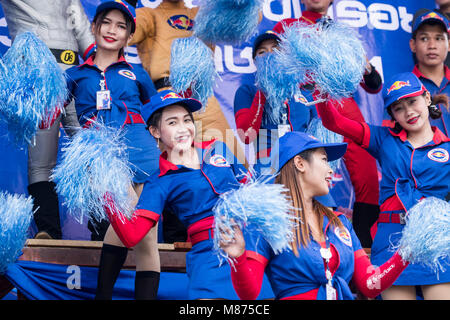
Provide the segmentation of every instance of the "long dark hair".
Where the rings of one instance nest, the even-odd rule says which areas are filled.
[[[294,161],[294,157],[286,163],[280,171],[275,180],[275,183],[284,185],[288,190],[287,195],[291,200],[294,208],[290,214],[300,220],[301,222],[296,223],[294,231],[294,240],[291,245],[295,255],[298,256],[298,247],[308,245],[311,237],[309,228],[306,222],[305,205],[304,206],[303,188],[297,176],[297,170]],[[315,213],[319,215],[319,228],[321,233],[323,229],[323,217],[327,216],[333,226],[343,227],[342,223],[333,211],[316,200],[313,200],[313,209]],[[311,155],[318,149],[310,149],[298,154],[298,155],[307,161],[311,161]]]

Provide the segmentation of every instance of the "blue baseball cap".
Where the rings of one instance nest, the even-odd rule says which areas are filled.
[[[424,23],[428,23],[432,22],[441,24],[446,31],[449,32],[450,27],[448,19],[442,14],[436,11],[429,10],[427,9],[420,9],[419,13],[418,14],[413,21],[412,26],[412,33],[414,34],[420,26]]]
[[[287,162],[300,153],[306,150],[319,148],[323,147],[327,153],[328,161],[333,161],[342,157],[345,153],[347,149],[347,143],[323,143],[312,135],[302,132],[295,131],[287,133],[280,138],[278,142],[278,146],[274,149],[279,153],[272,153],[271,158],[279,156],[278,163],[278,173]]]
[[[418,96],[422,94],[426,91],[425,87],[415,74],[409,72],[397,74],[390,78],[385,84],[383,90],[384,107],[387,109],[392,104],[400,99],[405,98],[411,97]]]
[[[151,97],[150,102],[144,104],[141,108],[141,114],[146,124],[150,118],[152,114],[158,110],[173,104],[178,104],[186,106],[190,112],[195,112],[202,108],[201,102],[195,99],[191,98],[184,98],[179,94],[172,90],[162,90],[155,95]]]
[[[125,1],[123,0],[113,0],[115,1],[107,0],[109,1],[102,0],[101,4],[97,6],[96,11],[94,18],[94,21],[98,15],[102,12],[106,10],[112,9],[116,9],[120,11],[126,15],[132,22],[132,28],[131,32],[134,33],[136,28],[136,12],[134,7]]]
[[[279,36],[275,31],[271,30],[266,30],[266,31],[257,36],[253,44],[253,50],[252,55],[253,59],[254,59],[256,55],[256,51],[259,46],[262,42],[266,40],[273,39],[277,41],[280,41],[280,37]]]

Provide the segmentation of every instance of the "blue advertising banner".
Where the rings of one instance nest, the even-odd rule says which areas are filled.
[[[408,45],[411,35],[411,23],[413,15],[419,8],[436,8],[434,0],[381,0],[377,1],[357,0],[335,0],[328,13],[333,19],[347,24],[358,30],[365,47],[368,58],[378,71],[383,79],[399,72],[412,70],[413,66],[412,56]],[[220,77],[214,92],[232,128],[235,128],[233,109],[234,94],[240,85],[246,83],[253,83],[255,68],[252,57],[253,38],[237,47],[229,44],[217,44],[215,50],[215,64]],[[8,141],[5,124],[0,124],[0,191],[27,194],[27,147],[20,149]],[[300,0],[266,0],[263,6],[263,18],[259,26],[259,31],[270,29],[279,21],[286,18],[301,16],[303,5]],[[383,113],[381,93],[369,94],[359,87],[354,97],[368,123],[381,124]],[[353,200],[351,184],[345,169],[335,174],[332,193],[337,203],[344,208],[351,208]],[[61,221],[64,239],[89,239],[90,232],[85,227],[66,215],[63,204],[62,209]],[[4,54],[11,44],[6,21],[2,10],[0,7],[0,55]],[[81,0],[90,21],[100,0]],[[163,0],[138,0],[138,8],[143,6],[156,8]],[[128,59],[130,63],[140,63],[136,48],[128,48]],[[185,0],[187,7],[196,6],[198,1],[194,0]]]

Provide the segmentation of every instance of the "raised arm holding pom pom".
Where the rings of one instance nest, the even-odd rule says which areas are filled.
[[[395,128],[381,127],[351,120],[339,114],[333,101],[319,104],[318,111],[325,127],[349,138],[368,150],[380,163],[382,170],[382,179],[380,185],[380,203],[381,212],[377,222],[371,254],[371,262],[380,266],[391,257],[391,244],[397,248],[400,242],[406,248],[422,248],[428,254],[414,253],[422,258],[413,261],[392,286],[382,294],[384,299],[416,299],[415,285],[420,285],[425,299],[450,299],[450,280],[448,248],[448,238],[442,232],[448,233],[445,224],[448,219],[448,214],[442,205],[426,203],[428,214],[425,219],[409,223],[408,230],[416,230],[418,240],[423,230],[428,230],[428,239],[441,239],[434,241],[424,242],[422,247],[417,246],[411,233],[403,238],[402,233],[408,223],[408,214],[425,199],[432,197],[437,198],[437,203],[443,202],[450,189],[450,163],[449,159],[450,139],[436,127],[431,126],[430,119],[433,115],[432,108],[435,103],[444,103],[448,108],[448,98],[443,96],[432,97],[418,78],[412,73],[403,73],[395,75],[385,83],[383,94],[385,108],[395,123]],[[436,220],[433,216],[441,218]]]

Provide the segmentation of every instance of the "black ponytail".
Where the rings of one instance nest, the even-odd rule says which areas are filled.
[[[431,105],[428,107],[430,116],[433,119],[438,119],[442,116],[442,112],[438,106],[436,105],[441,104],[445,106],[448,111],[449,109],[449,100],[447,95],[445,94],[438,94],[434,96],[433,95]]]

